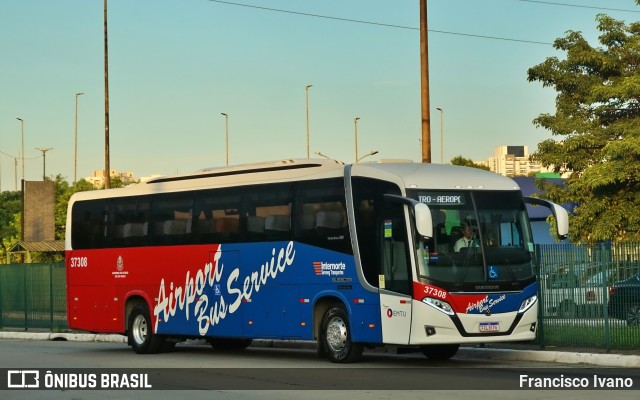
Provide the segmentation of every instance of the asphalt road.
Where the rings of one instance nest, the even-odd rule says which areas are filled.
[[[175,352],[152,355],[137,355],[123,343],[1,339],[0,344],[0,380],[6,388],[9,371],[37,371],[42,385],[49,370],[49,378],[58,377],[59,381],[49,380],[58,390],[35,390],[19,389],[5,390],[0,393],[1,399],[68,399],[157,399],[186,397],[190,399],[326,399],[349,396],[349,400],[440,398],[447,399],[512,399],[522,395],[532,399],[580,398],[587,400],[605,397],[609,400],[637,398],[640,381],[640,369],[605,368],[564,363],[491,359],[464,354],[447,361],[432,361],[419,354],[393,354],[367,351],[359,364],[336,365],[318,357],[312,349],[253,347],[241,352],[219,352],[197,342],[178,345]],[[126,378],[128,387],[117,390],[91,390],[61,389],[69,385],[72,374],[86,386],[93,374],[97,388],[105,375],[116,380],[109,384],[121,385]],[[576,383],[586,383],[589,390],[546,390],[530,386],[543,377]],[[594,375],[604,383],[616,378],[623,384],[632,382],[634,390],[593,390]],[[145,386],[138,390],[131,390],[132,380],[140,376]]]

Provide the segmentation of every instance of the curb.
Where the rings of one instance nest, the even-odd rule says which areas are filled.
[[[466,348],[462,347],[458,354],[466,354],[470,357],[482,358],[499,360],[520,361],[532,361],[556,363],[570,364],[593,365],[607,367],[634,368],[640,368],[640,356],[615,354],[606,354],[584,353],[555,351],[535,350],[490,349]]]
[[[531,361],[555,363],[589,365],[625,368],[640,368],[640,356],[615,354],[604,354],[535,350],[496,349],[485,348],[461,347],[457,355],[459,357],[514,361]],[[127,343],[127,339],[124,335],[114,334],[55,333],[13,332],[0,332],[0,339],[42,340],[57,341],[96,342]],[[316,349],[316,342],[311,341],[255,339],[251,347],[282,348]],[[393,353],[390,348],[385,348],[384,352]]]
[[[124,336],[116,334],[90,334],[68,333],[45,333],[23,332],[0,332],[0,339],[12,339],[35,340],[66,341],[89,342],[102,342],[127,343],[127,338]]]

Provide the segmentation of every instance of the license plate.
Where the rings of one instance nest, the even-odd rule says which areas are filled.
[[[481,322],[479,328],[480,332],[496,332],[500,331],[500,326],[499,322],[483,322],[482,324]]]

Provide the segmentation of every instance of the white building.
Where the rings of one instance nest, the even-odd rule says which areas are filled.
[[[91,183],[94,187],[98,189],[104,186],[105,177],[104,170],[94,170],[92,177],[86,177],[85,180]],[[124,184],[128,184],[135,183],[135,178],[133,172],[120,172],[116,170],[110,170],[110,175],[111,179],[116,178],[120,179]]]
[[[543,172],[552,172],[552,170],[545,168],[538,162],[534,162],[529,160],[528,146],[500,146],[495,148],[493,156],[488,158],[485,163],[492,171],[502,175],[510,177],[517,176],[528,176],[532,174]]]

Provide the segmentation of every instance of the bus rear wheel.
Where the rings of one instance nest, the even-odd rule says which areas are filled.
[[[348,317],[346,311],[341,307],[335,306],[327,310],[323,317],[321,328],[321,335],[320,339],[322,348],[326,353],[330,361],[336,363],[347,363],[354,362],[360,359],[364,349],[363,344],[352,342]]]
[[[457,352],[459,348],[459,344],[447,344],[443,345],[429,345],[421,346],[421,351],[427,358],[437,360],[445,360],[449,359],[454,356]]]
[[[150,354],[159,352],[163,346],[164,342],[163,338],[152,333],[152,327],[148,307],[145,305],[136,305],[132,310],[129,318],[128,331],[128,343],[137,354]]]

